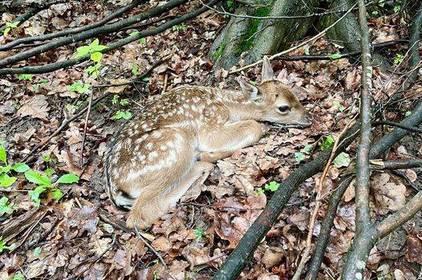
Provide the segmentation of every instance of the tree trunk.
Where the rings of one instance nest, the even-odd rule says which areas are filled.
[[[230,20],[224,29],[219,35],[211,48],[210,55],[211,59],[215,62],[215,67],[228,69],[239,62],[240,58],[243,57],[246,63],[250,63],[260,58],[266,54],[271,54],[277,51],[281,48],[287,47],[290,43],[303,37],[307,32],[312,22],[312,17],[300,18],[267,19],[247,18],[241,16],[245,15],[259,17],[278,17],[295,15],[300,16],[312,14],[315,6],[318,0],[282,0],[262,1],[256,0],[252,3],[242,4],[235,10],[238,17],[232,16]]]

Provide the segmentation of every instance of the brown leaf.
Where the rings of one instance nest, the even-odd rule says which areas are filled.
[[[372,187],[374,191],[375,200],[377,205],[376,210],[380,214],[386,214],[391,211],[396,211],[402,207],[403,207],[406,201],[405,192],[406,194],[406,187],[397,179],[393,177],[386,173],[379,173],[374,175],[371,179]]]
[[[41,119],[46,121],[48,117],[49,106],[47,101],[47,97],[43,95],[35,95],[25,102],[23,106],[19,109],[17,113],[22,117],[27,116],[32,116],[32,117]]]
[[[422,265],[422,241],[418,236],[414,236],[410,235],[407,240],[406,260],[410,262],[415,262],[421,265]]]

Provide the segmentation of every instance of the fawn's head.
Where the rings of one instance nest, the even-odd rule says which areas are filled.
[[[296,96],[291,88],[275,78],[271,65],[267,57],[264,57],[262,72],[262,82],[257,86],[251,85],[239,77],[238,80],[243,92],[248,95],[250,100],[260,109],[260,116],[258,116],[258,120],[284,124],[296,124],[302,126],[307,126],[311,124],[307,118],[305,109]]]

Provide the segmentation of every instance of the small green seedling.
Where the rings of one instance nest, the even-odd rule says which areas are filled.
[[[24,163],[16,163],[12,165],[8,164],[7,157],[7,153],[5,147],[2,145],[0,145],[0,187],[2,187],[6,188],[11,186],[17,179],[16,177],[12,176],[10,176],[11,171],[17,172],[18,173],[22,173],[28,170],[29,166]]]
[[[401,54],[396,54],[394,58],[394,64],[397,65],[401,64],[403,62],[404,58],[405,57]]]
[[[81,94],[85,93],[91,89],[91,85],[82,83],[83,82],[77,81],[68,86],[68,90],[72,92],[76,92]]]
[[[17,271],[11,279],[12,280],[25,280],[25,279],[24,275],[20,272],[18,270],[18,273]]]
[[[176,25],[172,27],[172,30],[175,31],[185,31],[187,29],[187,25],[185,23],[181,23],[181,24]]]
[[[8,202],[9,199],[6,197],[4,196],[0,198],[0,215],[6,214],[10,214],[14,211],[13,210],[11,203]]]
[[[6,250],[10,250],[10,247],[6,245],[6,243],[0,235],[0,253],[1,253]]]
[[[325,137],[324,138],[321,144],[321,150],[325,150],[329,149],[334,145],[335,141],[334,137],[331,135],[329,135]]]
[[[33,77],[33,75],[31,74],[18,74],[17,76],[18,80],[29,81],[31,81]]]
[[[202,228],[198,227],[199,228],[195,228],[194,231],[195,238],[198,240],[201,240],[203,237],[205,232],[204,231]]]
[[[278,182],[272,181],[271,182],[266,184],[264,188],[265,190],[273,192],[277,191],[280,186],[280,184]]]
[[[18,21],[14,21],[16,22],[6,22],[5,25],[5,29],[3,31],[3,36],[7,36],[10,32],[13,29],[17,27],[20,22]]]
[[[126,110],[127,111],[121,110],[120,110],[115,113],[115,115],[111,118],[114,120],[122,120],[120,119],[128,120],[132,118],[132,113],[130,111]]]
[[[77,58],[81,58],[89,55],[91,60],[95,62],[97,62],[101,60],[102,56],[101,50],[102,51],[108,47],[100,44],[98,39],[93,40],[89,45],[78,47],[76,53]]]
[[[29,191],[29,195],[31,200],[38,206],[39,206],[41,202],[41,198],[40,198],[43,193],[50,192],[52,198],[58,201],[63,195],[62,191],[58,188],[58,184],[71,184],[79,182],[79,177],[76,175],[71,173],[62,175],[53,185],[51,178],[46,174],[31,169],[25,172],[25,178],[30,182],[36,185],[35,189]]]

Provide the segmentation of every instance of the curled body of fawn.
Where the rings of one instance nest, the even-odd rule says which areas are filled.
[[[263,129],[259,121],[288,124],[308,125],[304,108],[290,88],[274,78],[272,69],[268,59],[264,58],[261,83],[256,87],[238,78],[241,87],[241,91],[222,90],[210,87],[194,86],[183,86],[165,93],[156,101],[146,107],[144,113],[124,127],[113,145],[107,153],[105,167],[107,186],[109,194],[116,204],[130,209],[127,221],[127,227],[146,228],[176,205],[177,201],[192,187],[203,183],[209,174],[215,161],[228,157],[237,150],[255,143],[263,136]]]

